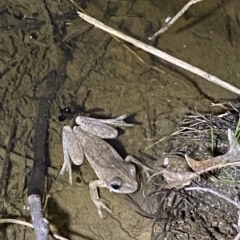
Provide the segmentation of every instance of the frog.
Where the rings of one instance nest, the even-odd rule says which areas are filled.
[[[98,192],[98,188],[108,188],[111,192],[127,194],[133,193],[137,191],[139,187],[139,185],[136,179],[136,168],[135,164],[140,165],[147,174],[149,168],[141,163],[138,159],[130,155],[123,159],[115,149],[103,139],[112,139],[118,137],[118,130],[112,126],[119,127],[133,127],[134,124],[125,123],[126,115],[122,115],[114,119],[100,119],[82,116],[77,116],[75,120],[77,125],[72,128],[69,126],[64,126],[62,132],[62,138],[64,161],[60,174],[63,174],[67,169],[69,172],[69,181],[72,185],[72,176],[71,161],[76,165],[82,165],[85,156],[98,178],[98,180],[94,180],[89,183],[89,189],[91,198],[97,209],[100,219],[105,217],[103,210],[104,210],[111,214],[111,210],[100,197]]]

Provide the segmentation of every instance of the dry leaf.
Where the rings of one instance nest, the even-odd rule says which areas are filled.
[[[185,186],[190,184],[192,180],[193,179],[199,177],[198,174],[191,172],[185,171],[187,172],[180,172],[170,171],[166,169],[163,169],[162,172],[161,172],[164,178],[168,185],[168,187],[173,188],[182,188]]]

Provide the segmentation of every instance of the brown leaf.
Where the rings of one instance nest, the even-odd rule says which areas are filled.
[[[177,188],[177,189],[185,187],[185,186],[190,184],[192,179],[199,177],[199,175],[193,172],[186,170],[179,172],[177,170],[171,171],[173,170],[169,170],[163,167],[158,167],[156,171],[148,180],[149,181],[154,177],[159,176],[157,175],[162,175],[167,184],[165,187],[166,188]]]
[[[192,179],[198,177],[198,174],[191,172],[185,171],[187,172],[180,172],[170,171],[166,169],[163,169],[162,172],[162,174],[164,178],[168,185],[168,187],[182,188],[185,186],[190,184]]]

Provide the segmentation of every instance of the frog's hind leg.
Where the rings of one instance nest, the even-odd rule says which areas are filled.
[[[112,139],[117,137],[118,135],[118,131],[113,127],[133,127],[134,125],[135,124],[130,124],[125,122],[124,119],[128,116],[124,115],[122,115],[114,119],[99,119],[81,116],[76,117],[75,121],[79,126],[81,129],[87,132],[99,137],[103,139]]]
[[[76,136],[74,132],[70,126],[65,126],[63,127],[62,136],[62,141],[63,149],[64,161],[60,174],[63,174],[65,171],[66,169],[69,173],[69,183],[72,184],[72,171],[70,158],[72,160],[74,164],[80,165],[83,162],[84,156],[83,150],[81,145],[78,141]]]
[[[113,139],[117,137],[118,136],[118,132],[114,127],[110,126],[103,122],[102,123],[100,119],[89,118],[89,117],[78,116],[75,120],[75,121],[78,125],[77,128],[80,128],[86,132],[103,139]]]

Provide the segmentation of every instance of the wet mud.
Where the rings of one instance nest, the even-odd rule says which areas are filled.
[[[127,44],[126,45],[146,62],[142,62],[119,42],[115,41],[110,35],[92,26],[77,16],[75,6],[69,1],[42,1],[8,0],[0,3],[0,77],[0,121],[1,125],[0,146],[1,198],[1,218],[12,218],[30,221],[29,212],[23,207],[27,205],[27,183],[31,177],[34,155],[34,145],[36,130],[41,131],[41,123],[37,122],[41,108],[48,107],[45,153],[48,168],[45,180],[44,213],[54,231],[70,239],[208,239],[232,239],[237,234],[232,225],[237,223],[236,209],[224,201],[207,194],[194,194],[198,202],[189,197],[192,207],[180,196],[186,196],[185,190],[175,190],[179,193],[174,201],[166,202],[169,191],[165,190],[147,201],[143,194],[156,188],[148,189],[144,175],[140,190],[136,193],[129,195],[111,193],[106,189],[100,189],[101,197],[108,201],[113,213],[105,219],[101,220],[91,199],[88,184],[97,178],[87,161],[80,167],[73,167],[73,185],[68,184],[68,174],[59,175],[63,160],[61,133],[63,125],[74,125],[74,118],[59,121],[60,109],[71,107],[75,113],[98,117],[116,117],[126,113],[129,117],[126,121],[135,123],[135,127],[122,131],[118,139],[110,142],[123,158],[130,154],[135,156],[150,166],[154,166],[155,160],[161,157],[164,153],[173,151],[176,146],[169,141],[158,141],[177,130],[186,114],[195,110],[202,113],[216,111],[209,105],[213,102],[228,101],[237,101],[237,95],[171,65]],[[151,42],[146,39],[160,28],[166,17],[175,15],[187,1],[142,1],[76,1],[88,14],[133,37],[150,44],[176,57],[202,69],[234,85],[239,87],[240,25],[239,0],[223,1],[210,0],[199,3],[192,7],[162,36]],[[19,225],[3,224],[0,228],[0,239],[33,239],[34,235],[32,230]],[[233,198],[236,193],[236,186],[223,183],[213,183],[207,177],[203,180],[207,186],[219,189]],[[47,76],[54,72],[54,81],[49,85]],[[151,214],[148,208],[158,210],[158,215]],[[139,152],[144,152],[151,157],[145,157]]]

